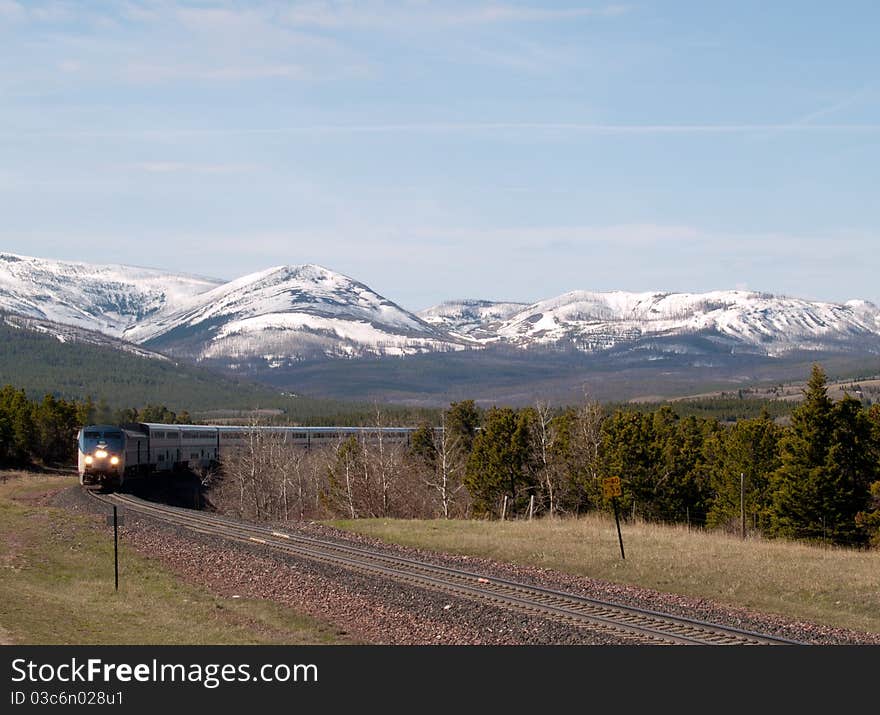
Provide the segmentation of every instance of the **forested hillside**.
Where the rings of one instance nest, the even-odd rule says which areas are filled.
[[[111,411],[160,403],[172,410],[211,417],[216,411],[226,417],[257,409],[273,412],[280,421],[313,424],[357,424],[369,418],[373,409],[370,403],[359,404],[294,395],[250,382],[221,375],[207,369],[168,360],[152,359],[109,347],[59,340],[52,336],[0,323],[0,385],[10,384],[23,389],[30,399],[41,399],[45,395],[71,400],[89,399]],[[427,415],[430,411],[390,408],[396,419],[418,419]]]

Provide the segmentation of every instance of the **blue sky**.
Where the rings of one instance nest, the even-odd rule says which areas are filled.
[[[576,289],[689,290],[744,288],[829,300],[864,298],[880,303],[880,47],[876,40],[880,6],[877,2],[482,2],[235,2],[151,0],[73,2],[0,0],[0,249],[29,255],[133,264],[228,278],[274,265],[314,262],[353,276],[409,309],[421,309],[446,298],[475,297],[529,301]]]

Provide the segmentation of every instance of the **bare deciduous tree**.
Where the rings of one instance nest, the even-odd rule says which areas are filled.
[[[464,465],[460,455],[461,451],[460,438],[446,429],[446,416],[443,412],[440,430],[432,430],[433,457],[433,464],[429,464],[422,479],[423,483],[436,493],[436,497],[440,507],[440,512],[444,519],[449,519],[457,496],[463,488],[461,478]]]

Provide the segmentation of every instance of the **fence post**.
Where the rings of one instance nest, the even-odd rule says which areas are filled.
[[[501,519],[503,521],[505,520],[506,516],[507,507],[508,499],[507,495],[504,495],[503,500]]]

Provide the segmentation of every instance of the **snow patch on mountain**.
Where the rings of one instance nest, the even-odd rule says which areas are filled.
[[[320,345],[320,352],[329,355],[352,357],[365,354],[406,355],[429,351],[433,352],[458,348],[440,340],[388,332],[362,320],[345,320],[301,313],[288,313],[258,316],[229,322],[219,329],[203,353],[203,357],[242,356],[254,355],[261,350],[269,350],[274,359],[291,352],[303,354],[314,354],[316,349],[305,350],[306,343],[313,348]]]
[[[294,358],[369,354],[394,355],[460,348],[460,342],[377,294],[364,284],[320,266],[308,264],[299,266],[280,266],[246,276],[192,298],[183,309],[131,331],[128,337],[176,352],[183,351],[199,359],[225,356],[244,357],[266,353]]]
[[[53,322],[73,325],[121,338],[129,328],[167,310],[174,310],[192,296],[206,291],[221,283],[216,280],[149,269],[117,265],[101,265],[27,257],[9,253],[0,253],[0,308],[18,314]]]
[[[458,336],[479,341],[490,341],[498,339],[497,330],[504,322],[525,308],[528,304],[513,302],[500,302],[485,300],[466,299],[457,301],[448,301],[418,313],[419,317],[429,324],[440,327]]]
[[[496,332],[506,342],[524,347],[569,342],[584,350],[591,351],[611,348],[623,342],[645,337],[713,333],[732,338],[772,357],[796,350],[830,349],[844,341],[877,336],[880,310],[872,304],[860,300],[841,305],[742,291],[718,291],[699,294],[683,293],[635,293],[619,292],[599,293],[577,291],[536,303],[508,319]]]

